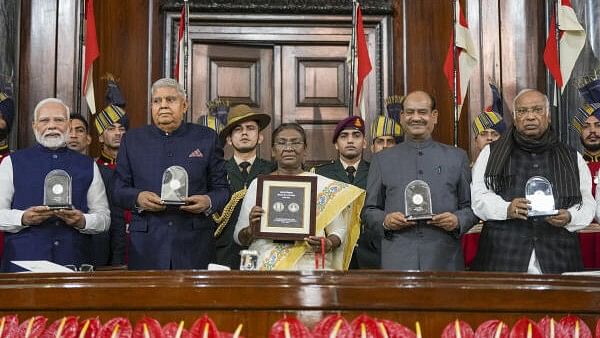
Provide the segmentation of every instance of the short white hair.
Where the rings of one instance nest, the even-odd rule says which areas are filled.
[[[156,90],[160,88],[174,88],[183,98],[184,100],[188,99],[185,91],[180,83],[174,79],[170,78],[161,78],[153,83],[151,90],[153,96]]]
[[[545,101],[546,115],[549,115],[550,111],[550,106],[548,96],[535,89],[529,88],[525,88],[520,91],[514,98],[512,107],[513,117],[517,116],[516,115],[516,102],[524,95],[530,92],[536,92],[542,95],[543,96]]]
[[[70,115],[70,108],[61,100],[57,98],[47,98],[42,100],[35,106],[34,111],[34,121],[37,121],[38,117],[39,111],[44,105],[50,103],[54,103],[59,104],[65,107],[67,120],[69,119]]]

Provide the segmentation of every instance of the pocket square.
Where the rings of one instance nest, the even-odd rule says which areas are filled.
[[[194,151],[190,153],[188,157],[203,157],[203,153],[198,149],[194,150]]]

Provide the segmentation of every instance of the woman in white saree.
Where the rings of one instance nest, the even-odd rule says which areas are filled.
[[[302,127],[295,123],[285,123],[274,130],[272,140],[272,154],[279,167],[272,175],[311,175],[317,177],[316,234],[308,237],[303,241],[287,242],[254,238],[255,231],[260,225],[260,219],[264,212],[262,208],[256,205],[257,179],[251,183],[244,199],[234,233],[234,238],[236,242],[258,252],[258,269],[263,270],[313,270],[322,259],[314,255],[325,251],[325,269],[336,270],[347,270],[354,247],[359,236],[360,226],[360,213],[365,197],[364,190],[348,184],[329,179],[319,175],[304,171],[302,167],[306,152],[306,136]],[[324,242],[324,248],[320,247]]]

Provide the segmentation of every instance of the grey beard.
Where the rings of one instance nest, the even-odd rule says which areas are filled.
[[[38,133],[37,130],[34,130],[34,134],[37,142],[46,148],[55,149],[63,147],[66,145],[67,133],[61,134],[62,136],[58,138],[46,138]]]

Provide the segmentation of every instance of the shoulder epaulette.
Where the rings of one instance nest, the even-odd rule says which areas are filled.
[[[329,165],[331,165],[335,163],[335,160],[330,160],[332,161],[328,162],[317,164],[312,167],[310,171],[311,173],[315,173],[317,169],[320,169]]]
[[[316,168],[317,168],[333,164],[335,163],[335,160],[331,160],[331,161],[323,163],[317,164],[313,167]]]

